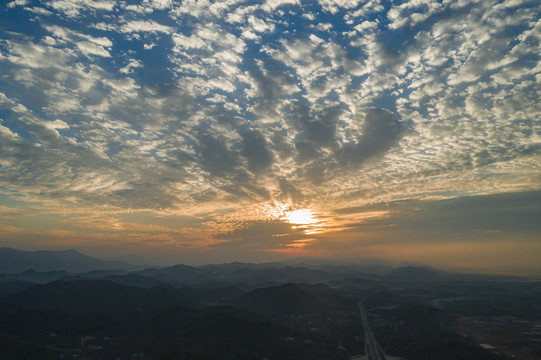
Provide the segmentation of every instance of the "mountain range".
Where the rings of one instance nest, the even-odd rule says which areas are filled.
[[[187,359],[215,360],[262,359],[342,359],[364,353],[364,338],[358,304],[362,300],[370,319],[381,319],[374,323],[376,336],[391,354],[399,354],[410,360],[423,359],[429,354],[431,359],[504,360],[457,332],[456,319],[462,316],[513,317],[524,319],[541,319],[541,283],[522,278],[452,273],[426,267],[412,266],[393,268],[380,265],[315,263],[311,261],[254,264],[237,263],[191,266],[181,264],[160,268],[133,268],[130,264],[97,259],[72,251],[27,252],[4,248],[0,253],[0,358],[13,360],[36,358],[47,360],[78,357],[91,360],[125,358],[169,359],[182,357],[184,346]],[[526,343],[530,352],[540,351],[532,341]]]

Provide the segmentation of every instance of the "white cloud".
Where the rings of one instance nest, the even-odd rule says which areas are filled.
[[[251,26],[252,29],[256,32],[262,33],[275,31],[274,30],[275,28],[274,24],[270,23],[267,22],[254,16],[249,16],[248,18],[248,22]]]
[[[129,21],[125,23],[120,27],[120,31],[124,33],[129,33],[146,32],[155,33],[159,32],[166,33],[171,33],[175,30],[172,27],[160,24],[158,22],[150,20],[132,20],[134,21]]]
[[[105,57],[110,57],[110,53],[106,48],[110,49],[113,45],[112,41],[105,37],[94,37],[87,34],[83,34],[69,29],[56,26],[45,26],[45,28],[55,36],[58,40],[62,40],[74,43],[76,47],[85,55],[95,55]],[[49,45],[57,45],[56,40],[49,37],[44,40]]]
[[[0,118],[0,137],[5,137],[13,139],[17,139],[19,136],[15,133],[9,128],[2,125],[1,122],[2,122]]]
[[[207,0],[185,0],[178,6],[174,7],[169,14],[176,18],[180,18],[187,14],[199,19],[208,18],[221,18],[231,13],[230,9],[243,1],[236,0],[228,0],[215,2]]]
[[[268,12],[274,11],[279,7],[286,5],[297,5],[299,4],[299,0],[266,0],[264,4],[260,7],[264,10]]]
[[[444,9],[440,2],[433,0],[413,0],[402,3],[401,5],[393,7],[388,11],[387,16],[392,23],[388,26],[392,29],[396,29],[406,25],[413,26],[428,19],[433,15]]]
[[[89,27],[96,28],[94,29],[105,31],[117,31],[117,26],[112,24],[105,23],[101,22],[103,23],[98,23],[89,25]]]
[[[195,49],[208,48],[208,46],[204,40],[200,37],[198,35],[194,34],[188,37],[182,34],[173,34],[172,38],[175,44],[178,48],[187,49]]]
[[[347,12],[344,16],[344,18],[348,24],[352,24],[355,19],[361,19],[365,17],[370,13],[383,12],[384,8],[380,0],[368,0],[361,5],[357,10],[351,12]]]
[[[14,0],[6,4],[8,8],[13,8],[17,6],[23,6],[28,4],[28,0]]]
[[[336,14],[341,8],[344,9],[352,9],[358,6],[360,2],[359,0],[319,0],[319,4],[322,6],[323,10],[331,13],[332,14]]]
[[[76,44],[78,49],[86,56],[93,55],[104,57],[109,57],[111,56],[109,52],[101,46],[94,44],[96,43],[89,42],[85,42],[81,41]]]
[[[11,42],[7,43],[10,49],[9,54],[5,57],[8,61],[21,66],[30,68],[51,67],[55,67],[66,62],[67,58],[71,55],[69,51],[65,51],[52,47],[32,43]]]
[[[259,7],[260,6],[254,5],[250,6],[240,6],[236,8],[233,12],[228,13],[225,19],[226,22],[231,23],[242,23],[246,21],[246,17],[256,11]]]
[[[140,68],[144,65],[141,62],[135,59],[130,59],[130,60],[127,65],[119,70],[121,73],[125,74],[129,74],[134,72],[134,69],[139,68]]]
[[[144,0],[143,3],[147,4],[151,7],[158,10],[162,10],[171,7],[173,2],[172,0]]]
[[[247,30],[243,30],[241,37],[246,39],[253,40],[260,40],[261,38],[262,37],[258,35],[251,31]]]
[[[364,21],[353,28],[359,32],[363,32],[366,30],[372,30],[377,29],[378,25],[378,22],[376,21]]]
[[[327,31],[333,28],[333,25],[329,23],[320,23],[313,27],[319,31]]]
[[[311,21],[313,21],[317,18],[316,17],[314,14],[310,12],[305,12],[307,13],[303,13],[302,16],[303,17]]]
[[[153,12],[155,10],[151,7],[139,5],[127,5],[125,8],[126,10],[135,12],[141,14],[149,14]]]
[[[50,0],[45,4],[54,10],[61,12],[65,15],[69,17],[75,17],[79,16],[81,12],[88,9],[93,10],[112,11],[116,5],[116,0]]]
[[[45,29],[51,33],[56,37],[60,39],[68,41],[73,42],[83,39],[97,46],[109,48],[113,46],[113,42],[105,37],[95,37],[87,34],[83,34],[69,29],[58,26],[49,26],[45,25]]]
[[[45,36],[9,35],[1,50],[1,75],[10,83],[0,88],[10,94],[2,104],[19,126],[38,140],[21,146],[12,122],[2,121],[0,134],[9,140],[11,155],[5,160],[11,175],[0,178],[0,184],[11,184],[34,198],[47,197],[27,174],[32,165],[60,200],[117,208],[173,208],[181,204],[210,204],[215,201],[248,202],[291,196],[307,200],[316,195],[330,199],[333,205],[341,201],[378,201],[395,197],[421,197],[455,191],[459,187],[471,192],[492,191],[501,185],[509,189],[536,183],[531,165],[521,175],[521,166],[532,163],[539,137],[540,21],[534,16],[539,7],[532,1],[522,10],[517,2],[456,2],[410,1],[390,5],[385,14],[380,1],[321,1],[325,15],[309,13],[296,2],[270,1],[257,6],[240,2],[182,1],[144,1],[136,5],[110,2],[48,1],[47,10],[65,16],[88,16],[88,24],[106,13],[107,18],[85,30],[82,20],[64,19],[62,27],[44,16]],[[118,33],[128,34],[129,48],[117,46]],[[368,15],[388,21],[367,20]],[[461,17],[453,12],[460,5]]]
[[[40,7],[34,7],[28,8],[30,7],[25,7],[25,10],[35,14],[40,15],[49,16],[54,14],[50,11]]]

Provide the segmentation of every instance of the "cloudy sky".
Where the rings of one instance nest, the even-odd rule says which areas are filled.
[[[295,257],[380,259],[397,263],[412,262],[450,268],[541,274],[541,4],[538,0],[395,0],[266,0],[252,1],[142,0],[8,0],[0,3],[0,245],[23,249],[77,249],[94,256],[138,256],[142,261],[173,264],[239,261],[265,261]]]

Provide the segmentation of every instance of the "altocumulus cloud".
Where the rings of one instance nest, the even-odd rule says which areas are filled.
[[[70,213],[76,208],[90,213],[151,210],[194,214],[194,207],[211,217],[246,206],[291,201],[301,206],[340,208],[405,199],[431,199],[540,189],[541,109],[541,5],[536,0],[422,1],[256,1],[144,1],[136,4],[112,0],[52,0],[43,2],[16,0],[1,3],[0,17],[0,188],[4,195],[22,202],[46,205],[49,212]]]

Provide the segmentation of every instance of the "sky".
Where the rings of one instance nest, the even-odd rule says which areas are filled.
[[[158,264],[198,264],[236,261],[257,262],[301,258],[330,259],[377,259],[394,264],[413,263],[465,271],[541,274],[541,3],[537,0],[402,0],[267,0],[251,1],[141,0],[7,0],[0,3],[0,245],[26,250],[75,248],[89,255]]]

